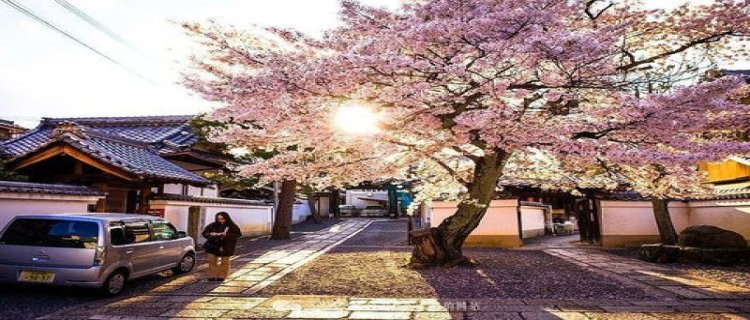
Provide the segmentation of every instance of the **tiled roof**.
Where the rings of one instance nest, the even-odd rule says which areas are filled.
[[[26,182],[0,181],[0,192],[29,193],[54,194],[67,195],[94,196],[103,196],[107,193],[98,190],[83,186],[77,185],[55,184],[32,183]]]
[[[167,116],[159,117],[78,118],[54,119],[45,118],[38,127],[18,137],[0,144],[3,154],[12,160],[17,159],[56,143],[63,143],[71,146],[90,156],[144,179],[155,179],[173,182],[182,182],[202,185],[209,184],[208,180],[192,173],[162,158],[160,154],[172,153],[185,148],[189,148],[197,139],[188,123],[192,116]]]
[[[260,200],[237,199],[231,198],[208,197],[202,196],[181,195],[177,194],[158,194],[153,196],[152,196],[151,200],[178,201],[190,202],[205,203],[226,204],[249,205],[258,205],[263,206],[272,205],[268,201]]]
[[[22,132],[27,130],[27,128],[25,128],[16,124],[12,121],[7,120],[3,119],[0,119],[0,128],[3,128],[17,132]]]

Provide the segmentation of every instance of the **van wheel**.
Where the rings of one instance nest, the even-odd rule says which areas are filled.
[[[182,274],[190,272],[194,267],[195,265],[195,256],[193,253],[189,253],[184,255],[177,266],[172,269],[173,273],[176,274]]]
[[[122,292],[126,285],[127,279],[127,273],[123,270],[117,270],[110,275],[106,280],[101,288],[103,293],[108,296],[113,296],[117,295]]]

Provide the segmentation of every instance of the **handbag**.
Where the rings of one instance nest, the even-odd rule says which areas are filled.
[[[222,246],[222,242],[220,238],[209,238],[203,246],[204,250],[209,251],[219,251]],[[225,233],[227,232],[229,228],[227,227],[224,232]]]
[[[217,251],[220,249],[221,245],[220,241],[217,239],[208,239],[204,244],[203,246],[204,250],[209,251]]]

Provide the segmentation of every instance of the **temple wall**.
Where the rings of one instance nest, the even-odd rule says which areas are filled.
[[[61,195],[5,192],[0,194],[0,231],[14,216],[37,214],[83,213],[88,212],[89,205],[96,205],[97,200],[101,197],[93,196],[83,196]]]
[[[735,200],[726,200],[698,201],[689,203],[690,211],[690,225],[712,225],[739,233],[750,243],[750,199],[737,199]]]
[[[465,243],[465,247],[518,247],[522,245],[521,236],[519,233],[519,208],[517,199],[511,199],[507,200],[493,200],[478,227],[470,234]],[[430,204],[422,205],[422,220],[423,225],[433,227],[438,225],[445,219],[455,213],[458,203],[454,201],[432,201]],[[526,208],[525,215],[529,222],[528,229],[533,230],[539,226],[543,231],[544,225],[544,221],[543,214],[539,214],[536,209]],[[540,217],[542,221],[534,221]]]
[[[538,206],[534,206],[520,205],[521,216],[522,234],[522,238],[529,238],[534,237],[541,236],[545,234],[545,207]]]
[[[171,222],[179,231],[187,231],[189,227],[189,208],[194,206],[201,208],[200,224],[199,229],[202,230],[205,226],[213,221],[216,213],[223,211],[227,212],[238,225],[245,236],[269,234],[271,231],[273,220],[273,207],[270,205],[245,205],[204,203],[183,201],[159,200],[152,200],[149,205],[150,209],[163,212],[164,218]],[[201,243],[205,239],[198,239]]]
[[[600,201],[602,245],[606,247],[633,247],[648,243],[656,243],[660,241],[651,203],[648,201]],[[678,233],[689,226],[700,225],[711,225],[737,232],[750,241],[750,199],[742,200],[722,200],[682,202],[676,201],[669,203],[670,213],[675,228]]]

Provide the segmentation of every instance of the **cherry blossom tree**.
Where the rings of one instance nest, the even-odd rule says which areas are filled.
[[[737,102],[744,84],[731,76],[696,85],[696,76],[724,59],[748,54],[745,45],[750,29],[750,0],[719,0],[709,5],[681,7],[670,11],[644,9],[638,1],[498,0],[437,0],[409,1],[397,11],[371,7],[347,0],[342,2],[342,24],[319,39],[294,30],[273,27],[243,30],[214,23],[184,23],[184,28],[202,45],[185,76],[185,86],[222,105],[210,117],[227,125],[212,135],[212,139],[254,150],[273,150],[275,157],[241,168],[240,175],[261,175],[265,181],[295,180],[322,187],[386,179],[403,179],[416,174],[423,178],[425,195],[438,186],[459,190],[461,197],[456,213],[430,230],[431,248],[419,246],[411,259],[414,266],[449,265],[470,262],[461,251],[465,239],[481,220],[511,157],[534,149],[556,156],[584,159],[605,158],[608,162],[637,167],[644,164],[683,165],[749,151],[750,145],[723,138],[701,138],[700,133],[721,129],[745,130],[750,122],[750,107]],[[377,119],[378,129],[354,133],[340,130],[332,120],[342,109],[367,107]]]

